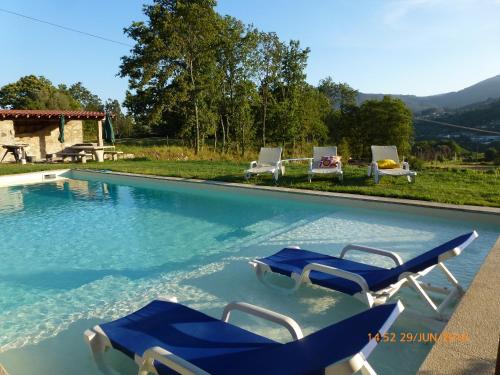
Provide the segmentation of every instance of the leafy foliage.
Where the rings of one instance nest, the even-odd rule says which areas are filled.
[[[68,110],[81,109],[82,105],[64,88],[56,88],[46,77],[30,75],[21,78],[16,82],[11,83],[4,86],[0,89],[0,107],[11,109],[59,109]]]

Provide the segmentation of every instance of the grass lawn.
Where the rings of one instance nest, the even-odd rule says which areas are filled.
[[[287,165],[286,175],[279,180],[279,186],[301,189],[306,189],[412,199],[458,204],[500,207],[500,173],[498,169],[488,170],[479,170],[452,168],[446,169],[429,168],[419,172],[415,183],[410,184],[404,177],[395,178],[384,177],[379,185],[375,185],[372,178],[366,177],[366,167],[344,166],[344,181],[340,182],[336,177],[314,177],[312,184],[307,181],[307,166],[303,164]],[[26,165],[12,164],[0,164],[0,175],[55,169],[73,168],[106,169],[117,171],[134,173],[225,181],[251,183],[259,185],[275,185],[270,175],[256,177],[247,182],[243,178],[243,171],[249,164],[232,161],[159,161],[137,160],[123,160],[112,162],[98,163],[90,162],[85,165],[79,164],[30,164]]]

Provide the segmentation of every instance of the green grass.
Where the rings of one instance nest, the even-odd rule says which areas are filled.
[[[366,167],[344,166],[344,181],[340,182],[336,177],[315,177],[312,183],[307,182],[307,166],[302,164],[287,165],[286,175],[280,178],[278,186],[302,189],[306,189],[412,199],[448,203],[500,207],[500,173],[498,169],[480,170],[453,168],[444,169],[430,168],[418,172],[416,183],[409,184],[404,177],[395,178],[384,177],[379,185],[374,185],[373,179],[366,177]],[[177,160],[161,161],[139,160],[135,159],[101,163],[90,162],[85,165],[79,164],[30,164],[26,165],[6,164],[0,165],[0,175],[54,169],[73,168],[106,169],[122,172],[214,180],[222,181],[251,183],[259,185],[274,185],[271,176],[261,176],[254,178],[247,182],[243,179],[243,171],[249,164],[235,161],[193,160],[181,161]]]

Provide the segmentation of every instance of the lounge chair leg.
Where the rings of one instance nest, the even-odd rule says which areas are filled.
[[[408,276],[408,279],[409,283],[432,309],[435,312],[437,312],[438,308],[429,296],[425,291],[415,279],[413,276]]]
[[[365,364],[360,370],[362,375],[377,375],[375,371],[368,362],[365,362]]]
[[[445,275],[449,282],[462,294],[464,293],[464,290],[452,273],[448,270],[446,266],[441,262],[438,265],[439,267]]]
[[[250,262],[250,265],[254,268],[257,277],[260,282],[270,288],[278,291],[287,295],[291,294],[298,290],[302,283],[300,275],[292,274],[291,278],[294,282],[294,285],[290,288],[286,288],[275,285],[267,281],[265,276],[269,272],[260,265]]]

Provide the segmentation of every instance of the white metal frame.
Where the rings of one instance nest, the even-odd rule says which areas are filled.
[[[444,320],[448,318],[444,313],[445,309],[457,298],[464,294],[464,289],[443,262],[448,259],[459,255],[463,249],[469,245],[479,235],[474,230],[474,235],[460,247],[452,249],[440,255],[438,259],[438,263],[418,273],[404,273],[400,275],[397,282],[383,289],[375,291],[370,290],[366,281],[362,276],[348,271],[316,263],[311,263],[304,267],[301,274],[291,273],[291,279],[295,282],[291,288],[284,288],[269,282],[265,277],[267,273],[274,273],[268,265],[258,260],[254,260],[249,263],[254,269],[259,280],[268,286],[288,294],[292,293],[299,289],[302,284],[310,283],[309,274],[313,270],[355,282],[360,286],[361,291],[352,296],[371,307],[385,303],[404,286],[411,287],[431,311],[433,319]],[[383,249],[351,244],[344,247],[339,257],[341,260],[348,251],[360,251],[387,257],[393,260],[396,266],[403,265],[402,259],[397,254]],[[440,269],[452,287],[440,287],[417,280],[436,268]],[[433,301],[428,292],[438,293],[444,295],[444,299],[439,305]],[[294,246],[289,248],[300,248]]]
[[[254,175],[259,175],[263,173],[270,173],[273,175],[273,179],[277,182],[280,175],[285,175],[285,167],[281,158],[282,151],[281,147],[273,148],[266,148],[262,147],[259,154],[259,161],[251,161],[249,167],[245,172],[244,177],[247,181],[249,179]],[[257,173],[255,169],[260,169]]]
[[[146,350],[142,357],[137,355],[134,360],[139,366],[138,375],[158,374],[153,362],[157,361],[183,375],[208,375],[209,373],[190,362],[178,356],[163,348],[156,346]],[[243,302],[231,302],[225,308],[221,318],[223,322],[228,322],[232,311],[237,310],[269,321],[280,325],[287,329],[295,341],[303,338],[303,334],[299,325],[292,318],[258,306]],[[114,370],[104,362],[102,354],[113,346],[101,327],[97,326],[84,332],[84,340],[89,346],[92,356],[98,367],[104,374],[117,374]],[[351,375],[358,371],[365,375],[377,375],[362,353],[360,352],[353,356],[329,365],[325,369],[325,375]],[[404,308],[402,304],[398,301],[398,307],[389,318],[380,331],[386,331]],[[163,298],[170,302],[177,302],[177,298]],[[368,345],[376,345],[375,337]]]
[[[368,167],[367,174],[369,178],[373,173],[374,181],[377,185],[383,176],[406,176],[409,183],[414,182],[418,173],[410,170],[409,163],[404,161],[400,163],[398,154],[396,146],[381,146],[371,145],[372,157],[372,162]],[[401,168],[391,169],[387,170],[383,169],[379,169],[378,164],[378,160],[389,159],[394,160],[397,164],[401,165]]]

